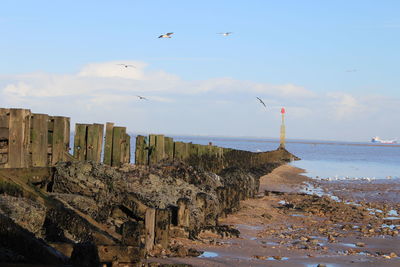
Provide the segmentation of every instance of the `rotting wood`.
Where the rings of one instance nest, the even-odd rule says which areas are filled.
[[[168,248],[169,240],[170,217],[170,211],[167,209],[158,209],[156,210],[155,223],[155,245],[159,245],[163,248],[166,249]]]
[[[46,114],[33,114],[32,117],[31,140],[32,158],[32,167],[47,167],[48,153],[48,122],[49,116]]]
[[[149,137],[149,164],[155,164],[157,163],[156,146],[156,135],[150,134]]]
[[[165,159],[170,162],[173,161],[174,153],[174,145],[173,138],[169,137],[164,137],[164,147]]]
[[[187,198],[181,198],[177,200],[178,210],[178,215],[177,222],[178,226],[188,228],[190,225],[190,213],[189,206],[190,200]]]
[[[100,162],[101,160],[101,153],[103,134],[104,126],[101,124],[92,124],[87,126],[87,134],[86,155],[86,160],[92,160],[90,161]]]
[[[148,153],[147,138],[144,136],[138,135],[136,138],[136,143],[135,160],[135,164],[142,165],[147,165],[148,163]]]
[[[9,133],[8,154],[8,161],[5,165],[6,168],[21,168],[28,167],[30,163],[29,161],[30,141],[30,121],[31,115],[30,110],[22,109],[10,109]]]
[[[75,126],[74,148],[73,152],[74,158],[80,161],[82,161],[86,160],[86,156],[87,138],[87,132],[88,124],[78,124],[78,122]]]
[[[52,146],[52,158],[51,163],[54,167],[58,162],[61,162],[65,160],[65,152],[69,152],[69,148],[70,126],[70,119],[67,117],[57,116],[52,117],[53,121],[54,119],[54,123]]]
[[[145,219],[145,228],[146,232],[145,243],[145,247],[147,252],[151,251],[154,247],[155,239],[155,224],[156,210],[153,208],[149,208],[146,210]]]
[[[120,167],[121,166],[123,162],[121,161],[123,160],[122,155],[123,148],[126,131],[126,127],[114,127],[113,130],[113,137],[112,156],[112,166]]]
[[[156,159],[156,163],[158,163],[162,161],[164,159],[165,155],[165,144],[164,135],[156,135],[156,144],[155,149]]]
[[[108,122],[107,121],[106,125],[105,145],[104,146],[104,158],[103,160],[104,164],[111,165],[112,163],[112,154],[113,136],[113,131],[114,123]]]

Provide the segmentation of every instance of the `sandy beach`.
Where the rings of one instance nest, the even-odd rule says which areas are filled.
[[[194,266],[327,266],[335,267],[342,266],[400,266],[400,239],[398,235],[400,228],[400,219],[397,214],[398,208],[399,182],[394,180],[390,181],[369,181],[361,182],[337,181],[333,182],[312,180],[303,174],[304,170],[288,165],[283,165],[261,179],[259,196],[243,201],[239,211],[219,220],[220,225],[227,225],[240,231],[240,237],[225,237],[209,232],[202,232],[198,240],[174,239],[170,245],[196,249],[205,252],[199,257],[171,258],[151,258],[147,261],[175,264],[190,264]]]

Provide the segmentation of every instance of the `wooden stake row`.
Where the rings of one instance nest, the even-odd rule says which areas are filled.
[[[62,161],[75,160],[101,162],[104,134],[104,124],[76,124],[75,131],[73,156],[69,154],[70,146],[70,118],[58,116],[50,116],[46,114],[36,114],[27,109],[10,109],[0,108],[0,168],[20,168],[53,166]],[[104,147],[104,163],[113,166],[121,166],[122,164],[130,162],[130,137],[126,132],[126,127],[114,127],[114,123],[107,123],[106,128],[106,135]]]
[[[70,119],[66,117],[54,116],[54,117],[43,114],[35,114],[27,109],[10,109],[0,108],[0,168],[16,168],[39,167],[44,167],[53,165],[68,158],[70,132]]]
[[[225,152],[232,151],[230,149],[209,145],[204,145],[181,142],[174,142],[173,138],[162,135],[156,135],[150,134],[148,138],[144,136],[137,136],[136,140],[135,163],[141,165],[153,165],[163,161],[172,161],[174,160],[185,161],[193,157],[209,156],[221,158]]]
[[[104,124],[76,124],[75,130],[74,149],[74,156],[77,160],[84,161],[88,160],[97,162],[101,162],[101,158],[103,145],[104,131]],[[126,127],[114,127],[114,123],[106,123],[106,131],[103,162],[108,165],[120,167],[122,164],[130,162],[130,137],[126,132]]]

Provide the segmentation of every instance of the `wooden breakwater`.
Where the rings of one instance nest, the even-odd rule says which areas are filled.
[[[126,132],[126,127],[115,127],[113,123],[106,123],[105,142],[103,142],[104,132],[104,124],[76,124],[75,130],[73,154],[70,154],[70,118],[61,116],[50,116],[46,114],[39,114],[33,113],[28,109],[0,108],[0,168],[15,168],[48,167],[54,166],[59,162],[78,160],[82,161],[91,160],[97,162],[101,162],[101,156],[104,145],[104,155],[103,162],[108,165],[117,166],[130,162],[130,137]]]
[[[188,143],[177,141],[174,142],[173,138],[160,135],[151,134],[147,137],[138,135],[136,139],[135,163],[139,165],[155,165],[161,163],[166,163],[176,161],[180,161],[199,168],[217,173],[226,168],[233,167],[238,167],[243,169],[256,168],[268,163],[275,161],[281,161],[283,148],[274,151],[262,152],[253,152],[215,146],[211,144],[207,145]],[[293,155],[292,160],[297,159]]]

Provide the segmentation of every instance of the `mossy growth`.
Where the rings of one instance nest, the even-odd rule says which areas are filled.
[[[23,191],[21,187],[15,184],[3,181],[0,181],[0,194],[6,194],[12,196],[19,197],[23,196]]]

